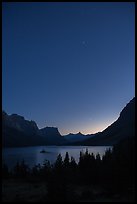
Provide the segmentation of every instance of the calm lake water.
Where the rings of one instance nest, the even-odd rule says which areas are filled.
[[[96,156],[97,153],[99,153],[101,157],[102,157],[106,150],[106,149],[113,148],[110,146],[37,146],[33,147],[29,147],[11,148],[4,148],[2,151],[2,162],[7,164],[10,169],[11,167],[11,169],[16,165],[17,161],[20,162],[24,159],[27,165],[28,163],[29,167],[33,167],[35,165],[40,163],[42,165],[44,161],[44,160],[48,160],[52,163],[54,163],[59,153],[61,154],[63,159],[64,159],[66,152],[68,152],[70,157],[73,156],[77,162],[79,161],[80,151],[85,152],[87,148],[88,150],[88,152],[91,153],[93,152]],[[40,153],[41,150],[45,149],[46,153]]]

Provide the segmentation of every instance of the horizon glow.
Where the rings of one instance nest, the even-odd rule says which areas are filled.
[[[85,134],[89,134],[104,130],[107,126],[111,124],[118,118],[119,114],[124,107],[135,95],[135,2],[49,2],[3,2],[2,5],[2,109],[9,114],[15,113],[22,116],[26,119],[35,121],[39,127],[44,127],[49,126],[58,127],[60,133],[64,134],[81,132]]]

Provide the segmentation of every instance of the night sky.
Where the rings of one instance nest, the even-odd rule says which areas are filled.
[[[127,2],[109,3],[94,2],[85,3],[81,2],[77,3],[72,2],[68,3],[57,3],[53,2],[49,3],[45,2],[41,3],[35,2],[25,3],[7,3],[2,4],[2,107],[9,114],[15,113],[23,116],[27,119],[36,121],[39,128],[50,126],[58,127],[61,134],[74,133],[81,132],[85,134],[101,131],[117,119],[121,110],[135,95],[135,11],[135,4]]]

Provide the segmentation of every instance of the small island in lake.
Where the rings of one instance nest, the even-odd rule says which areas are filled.
[[[43,150],[40,151],[40,153],[49,153],[49,152],[43,149]]]

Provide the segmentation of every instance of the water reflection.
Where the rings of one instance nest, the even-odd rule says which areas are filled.
[[[31,167],[39,163],[42,165],[45,160],[49,160],[52,163],[54,163],[59,153],[61,154],[63,159],[64,159],[66,152],[68,152],[70,157],[73,156],[77,162],[79,161],[80,151],[85,152],[87,148],[90,154],[91,153],[93,152],[96,156],[97,153],[100,153],[101,158],[107,149],[113,147],[107,146],[37,146],[35,147],[30,147],[12,148],[7,148],[3,149],[2,154],[2,158],[3,162],[7,164],[10,167],[8,168],[13,168],[17,162],[17,161],[20,162],[24,159],[27,164]],[[46,150],[46,153],[40,153],[41,150],[44,150],[42,149]]]

